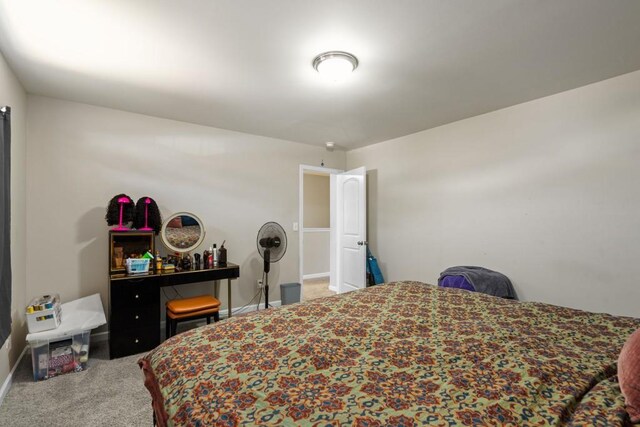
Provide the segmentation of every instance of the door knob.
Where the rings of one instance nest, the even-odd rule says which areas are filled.
[[[366,241],[359,241],[358,240],[357,245],[361,246],[366,245],[368,245],[368,242]]]

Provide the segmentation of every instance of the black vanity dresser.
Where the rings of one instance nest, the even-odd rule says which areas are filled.
[[[151,260],[149,272],[140,274],[127,274],[126,258],[137,259],[147,252],[156,255],[155,233],[152,229],[130,230],[114,230],[109,230],[109,350],[111,359],[140,353],[151,350],[161,343],[161,313],[165,310],[161,305],[160,288],[185,284],[214,281],[214,296],[219,299],[219,280],[227,280],[227,300],[228,316],[231,317],[231,280],[239,278],[239,265],[229,263],[220,266],[165,272],[154,270],[155,260]],[[186,254],[193,251],[203,243],[205,236],[205,228],[201,220],[195,214],[187,212],[178,212],[166,218],[159,233],[163,244],[171,254]],[[199,267],[205,264],[193,263]]]
[[[209,281],[227,280],[228,302],[227,307],[231,307],[231,280],[239,278],[239,266],[228,262],[225,267],[217,267],[206,269],[172,272],[157,273],[151,272],[143,275],[111,274],[109,281],[109,350],[111,359],[148,351],[159,345],[161,341],[161,300],[160,295],[161,287]],[[219,288],[215,286],[215,296],[219,298]]]

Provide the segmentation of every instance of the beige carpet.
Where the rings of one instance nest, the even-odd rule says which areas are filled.
[[[47,426],[83,427],[90,426],[152,426],[152,412],[150,396],[143,383],[143,375],[136,362],[142,355],[131,356],[112,360],[108,360],[108,342],[91,343],[89,365],[87,370],[77,373],[71,373],[39,382],[33,382],[30,353],[27,353],[16,370],[12,386],[0,408],[0,426],[22,427]]]
[[[307,301],[318,298],[328,296],[335,295],[335,292],[329,290],[329,277],[313,279],[308,279],[304,280],[303,284],[302,295],[302,300]]]

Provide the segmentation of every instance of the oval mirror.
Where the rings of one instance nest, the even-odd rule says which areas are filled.
[[[186,212],[180,212],[172,215],[166,219],[162,226],[161,233],[161,238],[165,246],[175,252],[187,252],[196,249],[202,242],[205,236],[205,232],[202,221],[196,215]]]

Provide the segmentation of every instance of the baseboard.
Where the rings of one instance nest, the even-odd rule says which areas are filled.
[[[337,294],[338,290],[337,287],[329,286],[329,288],[328,289],[333,292],[336,292]]]
[[[245,307],[233,308],[232,311],[233,315],[235,315],[252,312],[257,310],[259,304],[252,304],[254,305],[249,305]],[[269,301],[269,305],[273,307],[277,307],[281,306],[281,301],[279,300],[277,301]],[[220,310],[220,318],[228,318],[228,310]],[[264,301],[260,306],[260,310],[264,309]]]
[[[0,406],[1,406],[12,385],[12,379],[15,372],[20,363],[21,363],[22,359],[26,353],[28,345],[27,347],[26,344],[22,352],[2,385],[0,389]]]
[[[104,332],[95,333],[91,334],[90,343],[103,342],[108,341],[109,332],[108,331],[104,331]]]
[[[306,279],[314,279],[328,277],[326,278],[330,277],[330,272],[326,272],[324,273],[319,273],[309,274],[303,275],[303,280]]]

